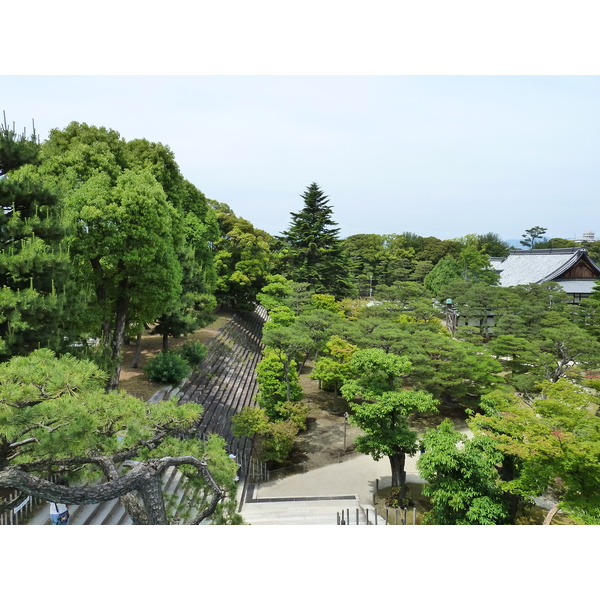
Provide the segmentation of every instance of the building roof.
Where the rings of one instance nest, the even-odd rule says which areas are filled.
[[[493,267],[500,275],[500,286],[505,287],[557,280],[564,273],[584,257],[590,265],[598,274],[596,278],[588,279],[569,280],[573,283],[577,281],[581,282],[580,287],[590,291],[574,292],[568,293],[590,293],[594,280],[600,278],[600,268],[587,256],[587,249],[582,247],[573,248],[530,250],[518,250],[512,251],[507,258],[491,258],[490,261]],[[567,280],[558,282],[564,286]],[[584,281],[592,284],[588,286],[584,286]]]
[[[591,294],[595,285],[596,285],[595,280],[589,279],[568,279],[560,280],[560,279],[555,282],[560,284],[564,290],[566,292],[570,294]]]

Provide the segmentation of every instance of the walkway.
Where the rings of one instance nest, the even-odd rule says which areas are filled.
[[[356,512],[358,508],[360,524],[367,524],[367,514],[369,524],[375,524],[373,501],[378,479],[380,488],[389,487],[391,483],[390,461],[386,458],[376,462],[369,455],[359,455],[355,458],[276,481],[249,486],[242,506],[241,513],[247,523],[255,525],[337,525],[337,513],[349,511],[351,525],[356,522]],[[424,482],[418,476],[415,457],[406,458],[407,480],[413,482]],[[380,516],[376,524],[385,524]]]

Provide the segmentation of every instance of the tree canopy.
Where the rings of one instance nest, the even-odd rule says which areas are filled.
[[[299,212],[291,213],[292,218],[289,229],[282,233],[283,248],[281,254],[281,262],[286,275],[296,281],[309,283],[314,292],[331,293],[340,298],[348,289],[348,271],[343,254],[337,223],[332,219],[333,211],[327,197],[316,183],[312,183],[301,196],[305,203]]]
[[[0,401],[0,487],[13,488],[27,494],[58,502],[78,504],[92,504],[119,497],[135,524],[167,524],[169,519],[162,491],[161,477],[169,467],[177,467],[195,485],[205,490],[207,500],[199,506],[191,522],[198,523],[215,512],[218,503],[228,494],[235,496],[233,482],[235,470],[224,449],[224,441],[215,438],[205,446],[195,436],[203,410],[198,404],[178,404],[176,398],[153,405],[119,391],[106,392],[103,385],[106,377],[93,363],[66,355],[57,358],[49,349],[40,349],[27,356],[14,358],[0,365],[0,386],[3,392]],[[66,476],[72,485],[63,486],[52,483],[52,474]],[[225,519],[224,509],[232,516],[232,506],[223,506],[218,510]]]

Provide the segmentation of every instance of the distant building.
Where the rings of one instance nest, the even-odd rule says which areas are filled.
[[[595,240],[595,233],[592,231],[587,231],[589,232],[584,232],[581,239],[573,240],[578,243],[587,242],[594,242]]]
[[[578,303],[583,299],[589,297],[596,281],[600,280],[600,267],[588,256],[587,249],[583,247],[574,248],[519,250],[514,250],[505,258],[490,258],[493,267],[500,275],[499,286],[506,287],[536,283],[553,282],[559,283],[571,297],[571,302]],[[593,241],[594,233],[590,232],[583,235],[589,235]]]

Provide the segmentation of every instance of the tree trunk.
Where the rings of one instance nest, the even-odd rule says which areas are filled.
[[[289,369],[290,365],[287,361],[284,365],[284,371],[286,387],[286,397],[288,402],[291,401],[291,389],[289,375]]]
[[[396,487],[400,488],[400,499],[404,498],[406,491],[406,482],[405,461],[406,455],[404,452],[389,456],[392,473],[392,487]]]
[[[121,366],[121,352],[127,320],[127,314],[129,302],[126,296],[122,295],[117,299],[116,306],[116,314],[115,325],[111,347],[111,356],[112,360],[116,361],[116,366],[111,378],[107,386],[108,391],[116,389],[119,383]]]
[[[509,455],[505,455],[501,466],[499,469],[500,480],[508,482],[514,480],[516,476],[516,468],[515,459]],[[509,513],[508,519],[510,524],[515,524],[520,500],[519,496],[512,494],[509,492],[504,492],[504,496],[507,502]]]
[[[162,348],[163,352],[167,352],[169,349],[169,334],[167,333],[163,333],[162,338]]]
[[[153,525],[163,525],[168,524],[162,489],[161,473],[157,473],[147,478],[145,483],[139,490],[144,506],[148,520],[148,524]]]
[[[137,335],[135,348],[134,355],[131,366],[133,368],[138,368],[141,357],[142,341],[142,332],[140,331]]]
[[[213,490],[214,496],[209,506],[189,524],[198,524],[212,514],[225,494],[218,486],[205,463],[192,456],[154,458],[143,463],[136,463],[126,474],[116,475],[116,479],[103,483],[79,486],[64,486],[55,484],[45,479],[25,472],[18,468],[10,467],[0,471],[0,488],[13,488],[26,494],[50,501],[71,504],[96,504],[120,497],[135,524],[168,524],[162,489],[162,475],[169,466],[191,465]],[[99,457],[94,461],[111,479],[118,472],[108,457]],[[140,494],[141,502],[135,495],[136,490]],[[0,502],[0,509],[5,510],[4,503]]]

